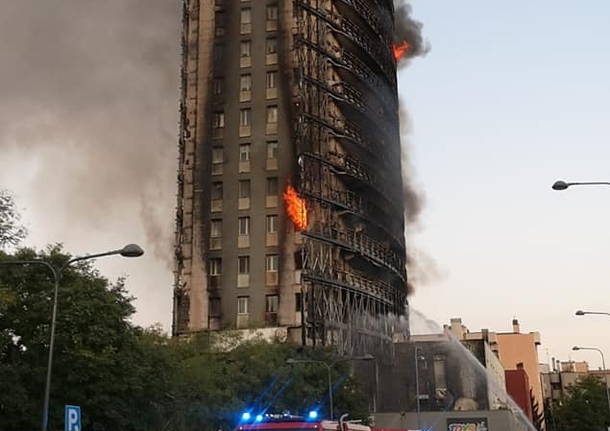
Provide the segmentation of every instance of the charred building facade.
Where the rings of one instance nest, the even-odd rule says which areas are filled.
[[[388,315],[402,316],[407,312],[404,225],[396,68],[396,57],[405,46],[394,46],[394,6],[392,0],[184,0],[183,56],[176,243],[176,275],[173,334],[229,328],[268,327],[291,328],[304,343],[336,345],[341,352],[365,351],[372,339],[391,344],[393,327]]]

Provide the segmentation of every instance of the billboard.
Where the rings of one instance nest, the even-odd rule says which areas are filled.
[[[488,420],[484,416],[479,418],[447,418],[447,431],[488,431]]]

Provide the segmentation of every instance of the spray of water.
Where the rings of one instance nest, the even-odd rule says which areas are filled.
[[[409,319],[411,335],[446,334],[447,349],[466,361],[476,373],[476,382],[485,382],[488,393],[493,393],[495,397],[494,403],[496,408],[506,409],[510,410],[523,426],[530,431],[537,431],[523,411],[515,402],[497,380],[491,377],[489,372],[481,362],[455,337],[450,332],[446,331],[436,322],[430,319],[421,312],[410,307]]]

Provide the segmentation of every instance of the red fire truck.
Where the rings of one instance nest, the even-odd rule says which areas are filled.
[[[267,415],[262,419],[260,417],[252,423],[243,423],[237,426],[236,431],[409,431],[407,430],[398,430],[383,428],[370,427],[362,424],[357,421],[347,421],[340,419],[339,421],[321,420],[317,420],[310,413],[309,420],[301,417],[285,415],[281,416]]]

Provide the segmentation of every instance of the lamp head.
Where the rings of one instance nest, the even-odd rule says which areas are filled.
[[[579,310],[575,312],[575,315],[580,316],[585,315],[585,312],[583,310]]]
[[[577,351],[581,349],[579,348],[581,347],[576,346],[572,347],[573,352],[574,351]]]
[[[139,257],[143,255],[144,251],[141,247],[136,244],[128,244],[121,249],[120,254],[121,256],[126,257]]]
[[[552,185],[552,189],[555,190],[559,191],[562,190],[566,190],[569,186],[569,184],[564,181],[560,180],[558,180]]]

